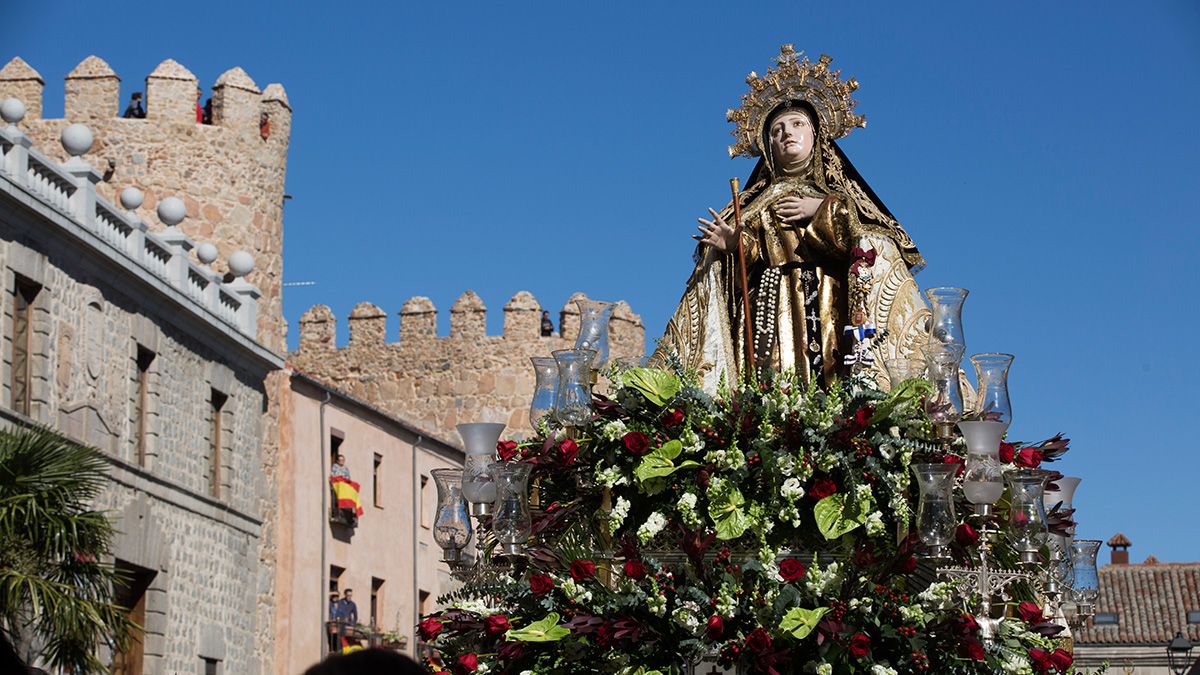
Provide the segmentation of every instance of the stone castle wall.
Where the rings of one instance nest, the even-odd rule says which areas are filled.
[[[298,349],[287,356],[290,366],[405,419],[451,438],[458,438],[454,428],[457,423],[484,421],[507,423],[511,436],[528,432],[528,408],[536,379],[529,358],[573,347],[579,328],[579,312],[574,300],[587,297],[575,293],[555,318],[560,331],[551,337],[540,336],[542,307],[529,292],[519,292],[505,305],[503,335],[486,335],[486,307],[475,293],[467,290],[450,309],[450,334],[446,338],[437,336],[437,310],[427,297],[413,297],[401,308],[397,342],[387,342],[387,313],[371,303],[359,303],[349,315],[349,341],[345,347],[336,347],[336,320],[329,307],[320,304],[306,311],[299,321],[300,341]],[[641,359],[644,355],[644,328],[640,319],[624,301],[616,304],[610,326],[610,359]]]
[[[213,124],[197,124],[195,113],[197,78],[183,66],[169,59],[160,63],[144,82],[146,119],[125,119],[120,116],[128,101],[120,99],[120,79],[104,61],[91,55],[65,77],[65,119],[42,119],[44,81],[40,74],[17,56],[0,71],[0,99],[18,98],[28,110],[20,126],[38,148],[60,161],[67,159],[58,139],[64,126],[77,122],[86,123],[96,138],[87,160],[106,177],[96,188],[103,197],[116,204],[121,190],[131,185],[144,191],[145,200],[138,213],[153,229],[161,227],[153,214],[160,199],[174,195],[184,200],[188,216],[179,227],[198,243],[212,242],[220,253],[214,268],[221,272],[230,253],[243,248],[255,256],[255,269],[246,279],[263,291],[258,312],[260,342],[280,354],[285,348],[281,300],[282,266],[282,207],[292,111],[282,85],[270,84],[262,91],[240,67],[223,73],[212,87]],[[267,137],[263,138],[260,122],[265,112],[269,121]]]

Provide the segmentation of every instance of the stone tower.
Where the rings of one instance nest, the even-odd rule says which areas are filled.
[[[90,55],[65,77],[65,119],[42,118],[44,80],[38,72],[17,56],[0,69],[0,99],[18,98],[28,110],[21,126],[38,148],[59,153],[54,159],[66,160],[58,140],[63,127],[76,122],[86,123],[96,138],[87,160],[106,176],[97,187],[102,196],[116,204],[120,191],[129,185],[143,190],[146,199],[137,213],[153,228],[159,224],[154,214],[159,199],[173,195],[184,199],[188,216],[179,227],[198,243],[212,242],[220,253],[214,268],[222,272],[231,253],[245,249],[255,257],[255,269],[246,279],[262,291],[258,315],[260,342],[279,354],[285,350],[285,331],[281,303],[283,191],[292,112],[282,85],[270,84],[262,91],[240,66],[224,72],[212,87],[212,124],[196,123],[197,79],[188,69],[168,58],[146,77],[144,90],[146,119],[125,119],[120,116],[126,102],[120,98],[120,78],[102,59]]]
[[[486,335],[486,308],[478,295],[469,289],[451,306],[449,337],[437,336],[437,309],[427,297],[414,297],[405,302],[399,312],[398,342],[387,342],[388,313],[370,302],[359,303],[348,316],[349,340],[345,347],[336,347],[336,319],[328,306],[316,305],[300,316],[300,347],[287,356],[292,367],[381,408],[398,417],[409,420],[456,442],[455,424],[475,421],[504,422],[510,437],[528,433],[528,410],[536,379],[529,358],[573,347],[581,321],[576,300],[587,297],[576,292],[558,314],[559,333],[543,337],[540,331],[542,307],[530,292],[518,291],[504,307],[503,335]],[[610,359],[641,359],[644,355],[644,328],[641,320],[623,300],[615,305],[610,326]]]

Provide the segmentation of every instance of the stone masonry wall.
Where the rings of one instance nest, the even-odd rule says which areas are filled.
[[[0,211],[0,265],[3,295],[0,389],[3,407],[12,410],[13,298],[17,278],[37,283],[30,343],[33,384],[30,418],[107,452],[112,458],[112,479],[98,505],[119,517],[115,556],[157,572],[147,597],[146,673],[196,672],[203,651],[237,668],[223,672],[259,673],[262,669],[255,614],[263,478],[262,455],[264,433],[271,430],[263,415],[266,398],[262,371],[237,370],[229,346],[206,344],[177,328],[165,315],[171,310],[65,252],[43,249],[8,227],[11,214]],[[210,497],[209,473],[212,420],[209,401],[212,387],[229,396],[222,411],[221,496]],[[155,354],[149,370],[144,464],[139,466],[136,449],[139,345]]]
[[[160,199],[174,195],[184,200],[188,216],[179,227],[198,243],[213,242],[221,254],[213,268],[221,272],[230,253],[243,248],[255,256],[255,269],[246,279],[264,292],[258,309],[260,342],[280,354],[286,348],[281,303],[282,263],[282,205],[292,110],[281,84],[270,84],[262,91],[239,66],[222,73],[212,88],[213,125],[195,123],[197,77],[170,58],[157,66],[144,83],[146,119],[125,119],[120,116],[128,101],[119,99],[119,78],[103,60],[91,55],[65,77],[65,119],[42,119],[44,79],[18,56],[0,70],[0,100],[11,97],[21,99],[28,111],[20,126],[37,148],[62,162],[67,158],[58,140],[63,128],[78,121],[88,125],[96,140],[86,159],[106,177],[96,190],[115,205],[121,190],[131,185],[144,191],[145,200],[138,213],[153,229],[161,227],[153,214]],[[269,135],[263,139],[259,120],[265,112],[269,119]]]
[[[560,332],[547,338],[540,335],[541,306],[529,292],[518,292],[504,307],[504,335],[486,335],[486,308],[474,291],[466,291],[450,310],[450,336],[437,337],[437,310],[427,297],[413,297],[400,309],[399,342],[386,342],[388,314],[375,305],[360,302],[349,315],[349,342],[344,348],[336,348],[336,321],[329,307],[318,304],[300,317],[300,347],[287,356],[290,366],[352,395],[449,438],[456,438],[455,424],[480,421],[506,422],[511,436],[528,433],[528,408],[536,379],[529,358],[573,347],[579,328],[579,312],[574,300],[587,297],[580,293],[574,294],[557,316]],[[644,326],[626,303],[617,303],[610,326],[610,359],[641,359],[644,355]]]

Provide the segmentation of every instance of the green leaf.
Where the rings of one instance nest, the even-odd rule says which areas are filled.
[[[739,538],[748,528],[749,521],[743,508],[745,501],[740,491],[736,488],[730,488],[728,492],[710,504],[709,509],[709,516],[714,521],[716,535],[719,540],[729,540]]]
[[[520,629],[509,629],[505,634],[506,639],[527,642],[549,642],[558,641],[571,634],[569,629],[558,625],[559,615],[552,612],[542,619]]]
[[[895,408],[903,403],[911,401],[918,401],[923,397],[932,392],[932,385],[926,380],[922,378],[914,378],[898,384],[890,393],[886,399],[877,405],[875,411],[870,420],[869,424],[874,425],[889,417]]]
[[[827,540],[834,540],[862,525],[866,518],[869,504],[863,503],[847,502],[846,493],[836,493],[820,500],[814,507],[814,516],[819,530]]]
[[[646,455],[635,469],[634,473],[639,483],[644,483],[652,479],[665,477],[670,475],[679,469],[697,467],[701,465],[697,462],[688,459],[676,465],[674,461],[682,452],[682,443],[678,440],[672,440]]]
[[[622,381],[624,385],[633,388],[642,394],[652,403],[660,407],[665,406],[679,391],[681,387],[680,379],[675,375],[661,370],[649,368],[631,368],[622,375]]]
[[[782,630],[788,632],[798,639],[802,639],[808,636],[816,627],[824,615],[830,611],[830,607],[821,607],[815,609],[793,608],[784,615],[778,627]]]

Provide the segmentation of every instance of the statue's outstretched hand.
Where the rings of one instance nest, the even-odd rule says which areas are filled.
[[[811,219],[823,202],[823,198],[815,197],[788,196],[781,199],[773,206],[776,213],[784,223],[794,226],[801,226]]]
[[[697,228],[701,234],[692,237],[723,252],[729,251],[737,245],[737,235],[735,227],[727,223],[718,212],[709,207],[708,212],[712,215],[713,220],[708,220],[701,218],[696,219],[702,224]]]

